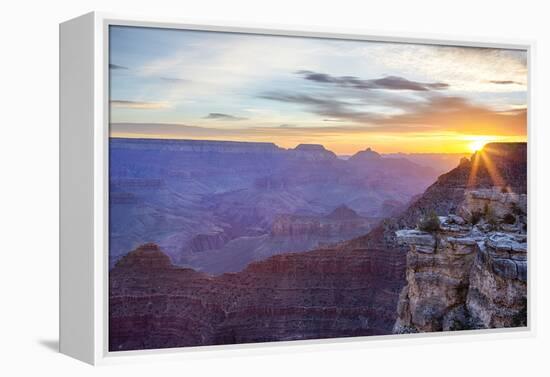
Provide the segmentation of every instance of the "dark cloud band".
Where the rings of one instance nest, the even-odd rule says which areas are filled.
[[[353,88],[363,90],[383,89],[390,90],[400,90],[423,91],[448,89],[449,85],[441,82],[425,83],[413,81],[397,76],[387,76],[382,78],[366,80],[353,76],[333,76],[325,73],[321,73],[305,70],[295,72],[300,75],[301,75],[307,80],[325,84],[331,84],[346,88]]]
[[[521,85],[521,83],[515,81],[509,80],[490,80],[489,83],[501,85],[507,85],[516,84]]]

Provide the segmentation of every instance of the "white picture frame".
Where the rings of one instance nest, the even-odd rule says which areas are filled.
[[[393,344],[401,342],[415,342],[470,341],[483,337],[500,338],[533,336],[535,332],[534,303],[534,291],[536,254],[529,242],[528,311],[528,328],[465,331],[461,332],[399,335],[220,346],[211,346],[171,349],[115,352],[108,352],[108,137],[109,133],[108,33],[109,25],[120,25],[293,36],[465,46],[516,49],[526,50],[528,58],[528,139],[532,138],[532,92],[533,70],[532,64],[535,45],[533,41],[499,40],[480,38],[441,37],[436,35],[365,32],[361,30],[331,30],[308,27],[275,26],[227,23],[203,24],[192,21],[129,16],[93,12],[60,24],[60,352],[91,364],[102,364],[148,359],[217,356],[230,352],[294,352],[296,348],[307,349],[326,347],[341,349],[348,347],[376,347],[382,344]],[[528,212],[529,220],[534,220],[533,189],[530,185]],[[532,173],[533,157],[532,145],[528,142],[528,172]]]

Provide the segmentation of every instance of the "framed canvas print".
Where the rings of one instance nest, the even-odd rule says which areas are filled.
[[[214,26],[121,17],[93,13],[62,23],[60,31],[61,152],[60,351],[90,363],[168,352],[276,344],[293,345],[314,342],[408,338],[429,335],[497,336],[504,332],[531,332],[530,285],[528,152],[530,57],[530,43],[446,40],[314,30],[253,29],[234,25]]]

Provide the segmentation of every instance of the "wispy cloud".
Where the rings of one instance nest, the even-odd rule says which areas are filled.
[[[215,120],[232,121],[237,121],[246,120],[249,118],[243,117],[233,116],[233,115],[221,113],[210,113],[206,116],[202,118],[205,119]]]
[[[305,94],[295,93],[272,92],[266,93],[260,96],[262,98],[276,101],[301,105],[305,105],[306,109],[312,113],[318,115],[332,119],[343,119],[355,122],[372,122],[380,120],[382,116],[378,113],[366,111],[352,102],[337,98],[333,98],[322,96],[313,96]]]
[[[115,70],[126,70],[129,68],[121,65],[119,65],[110,63],[109,66],[110,69]]]
[[[111,100],[110,102],[112,107],[116,108],[137,109],[155,110],[158,109],[166,109],[170,107],[168,104],[161,102],[144,102],[140,101],[122,100]]]

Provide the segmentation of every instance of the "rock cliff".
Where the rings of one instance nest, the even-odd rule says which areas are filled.
[[[400,296],[397,311],[398,316],[393,331],[397,333],[441,331],[483,328],[494,328],[527,326],[527,250],[526,221],[527,201],[526,194],[519,194],[502,187],[494,187],[490,189],[478,189],[466,190],[464,199],[456,211],[461,215],[453,214],[437,218],[435,228],[426,229],[422,219],[418,229],[405,229],[396,231],[397,241],[408,246],[406,274],[407,283]]]

